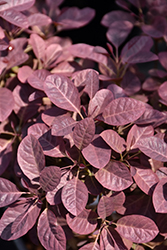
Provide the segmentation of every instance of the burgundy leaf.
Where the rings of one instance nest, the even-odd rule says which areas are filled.
[[[30,95],[28,100],[30,101],[28,102],[32,102],[37,100],[38,99],[43,99],[41,98],[45,97],[45,93],[43,91],[37,90],[35,91]]]
[[[20,66],[17,76],[20,81],[20,82],[25,83],[26,83],[27,79],[32,73],[33,72],[32,68],[28,67],[30,66],[25,65],[21,67]]]
[[[75,216],[76,216],[82,212],[86,205],[88,200],[88,191],[84,183],[80,180],[76,178],[71,179],[73,180],[68,181],[66,185],[63,187],[62,194],[62,200],[63,204],[69,212]]]
[[[76,112],[80,113],[79,108],[80,110],[80,101],[79,94],[77,89],[74,85],[71,80],[64,76],[60,76],[55,74],[48,76],[45,81],[44,88],[47,95],[54,104],[59,107],[67,110]]]
[[[114,207],[112,202],[112,198],[106,196],[102,196],[98,204],[97,209],[98,214],[102,219],[103,220],[107,217],[111,215],[114,210]]]
[[[0,38],[0,51],[6,50],[7,49],[9,45],[8,44],[5,40],[1,40]]]
[[[167,199],[166,195],[167,189],[167,177],[165,177],[161,179],[155,188],[153,194],[153,204],[156,212],[159,213],[167,213]]]
[[[41,172],[45,165],[45,160],[42,148],[40,144],[36,138],[33,135],[29,134],[31,135],[27,135],[21,142],[18,148],[18,163],[20,167],[23,172],[32,182],[33,183],[38,183],[38,181],[40,173]]]
[[[57,22],[59,22],[61,26],[59,27],[58,25],[58,30],[70,29],[77,28],[81,27],[85,25],[91,21],[95,15],[95,11],[91,8],[87,7],[82,9],[78,9],[77,7],[70,7],[72,8],[68,8],[58,17]]]
[[[50,129],[43,123],[36,123],[32,125],[28,128],[28,135],[32,134],[32,135],[38,139]]]
[[[2,11],[7,10],[12,8],[13,9],[20,11],[26,10],[30,8],[35,2],[35,0],[18,0],[20,1],[16,0],[11,1],[9,0],[5,0],[5,4],[1,5],[0,6],[0,11]]]
[[[166,101],[167,97],[167,81],[163,82],[165,83],[161,83],[163,84],[159,87],[158,92],[159,96],[164,100]]]
[[[15,203],[8,208],[7,209],[4,213],[0,221],[0,234],[2,239],[7,240],[14,240],[26,234],[33,226],[34,225],[39,214],[41,209],[41,205],[35,201],[31,199],[27,198],[24,198],[20,201]],[[12,230],[16,228],[16,231]]]
[[[8,117],[11,113],[13,109],[14,105],[14,100],[13,95],[11,91],[12,90],[10,90],[6,88],[1,88],[0,91],[0,122],[1,122],[7,119]]]
[[[157,55],[159,56],[159,60],[162,66],[167,70],[167,53],[165,50],[164,52],[161,52]]]
[[[64,115],[58,116],[54,118],[54,123],[53,121],[51,131],[52,135],[57,136],[63,136],[68,134],[72,132],[73,129],[77,123],[73,118],[68,115],[70,114],[66,114]]]
[[[40,176],[40,177],[39,181],[40,185],[44,191],[49,192],[47,191],[51,191],[56,188],[60,181],[61,177],[61,169],[58,167],[54,166],[50,166],[45,168],[41,171]]]
[[[138,141],[142,138],[152,136],[154,135],[154,130],[152,126],[138,127],[140,126],[134,125],[133,125],[131,129],[129,131],[127,137],[127,150],[134,149],[138,147],[136,145]]]
[[[129,71],[127,71],[123,78],[121,82],[121,86],[124,90],[127,95],[130,96],[134,94],[140,90],[141,88],[141,84],[139,78],[135,75]]]
[[[0,178],[0,207],[4,207],[12,203],[18,199],[22,194],[23,193],[19,191],[15,185],[15,184],[6,179],[2,178]]]
[[[124,150],[125,151],[126,144],[125,140],[121,137],[119,135],[116,131],[109,129],[104,131],[103,131],[100,135],[107,144],[115,151],[121,154]]]
[[[110,197],[110,199],[112,202],[114,209],[114,211],[118,211],[116,210],[123,205],[125,201],[125,196],[124,192],[114,192]]]
[[[88,108],[88,114],[93,118],[94,118],[98,115],[102,113],[106,107],[114,98],[111,91],[107,89],[102,89],[98,91],[97,91],[93,98],[90,100]]]
[[[150,76],[161,78],[163,78],[167,76],[167,72],[163,71],[165,70],[155,69],[150,69],[149,72]]]
[[[115,229],[111,226],[107,227],[104,227],[101,232],[100,239],[100,246],[101,248],[99,249],[112,250],[127,250],[127,248],[124,243],[122,239]]]
[[[62,47],[58,44],[52,44],[48,46],[45,51],[45,54],[44,67],[49,68],[55,67],[53,66],[57,64],[57,60],[63,52]]]
[[[149,51],[141,51],[136,54],[130,57],[125,63],[134,64],[140,63],[144,63],[156,60],[158,60],[158,56],[153,53]]]
[[[59,224],[58,226],[57,220],[53,212],[47,209],[45,209],[40,216],[38,222],[37,230],[38,232],[38,236],[41,243],[46,249],[53,250],[64,250],[66,247],[66,239],[65,234],[61,226]]]
[[[101,193],[103,190],[103,188],[101,184],[96,180],[94,176],[86,176],[85,180],[85,184],[87,188],[89,193],[93,195],[97,195]]]
[[[106,34],[109,41],[117,48],[122,44],[131,31],[133,27],[133,24],[131,22],[127,21],[119,20],[120,21],[115,21],[110,24],[109,29]]]
[[[28,19],[29,26],[35,26],[33,25],[40,26],[44,26],[49,25],[52,21],[50,17],[41,13],[33,13],[35,14],[31,14],[27,19]]]
[[[38,70],[37,70],[33,72],[32,73],[28,78],[27,80],[30,85],[35,88],[40,90],[44,90],[44,83],[47,76],[50,75],[50,72],[44,69],[40,69]]]
[[[106,88],[108,89],[113,93],[114,99],[116,99],[121,97],[125,97],[128,95],[126,95],[124,90],[122,88],[115,84],[111,84]]]
[[[42,114],[42,119],[48,126],[52,126],[53,122],[54,124],[54,119],[57,119],[57,115],[58,116],[62,115],[66,113],[66,111],[61,109],[57,107],[52,107],[52,108],[45,110]]]
[[[157,90],[160,84],[160,83],[157,79],[150,77],[146,78],[147,79],[143,82],[142,86],[142,89],[146,91],[152,91]]]
[[[167,23],[166,18],[162,16],[157,16],[153,18],[155,19],[154,20],[152,24],[150,25],[143,25],[142,28],[143,32],[149,36],[153,37],[154,38],[160,38],[164,36],[165,34]]]
[[[167,160],[167,144],[161,139],[154,136],[151,136],[147,138],[142,138],[138,141],[137,146],[141,151],[149,157],[159,161],[166,162]]]
[[[96,136],[94,139],[87,147],[83,148],[82,153],[86,160],[93,166],[100,169],[101,168],[102,168],[109,162],[111,155],[111,150],[106,143],[102,140],[100,136]]]
[[[151,219],[141,215],[127,215],[129,216],[125,216],[117,221],[117,227],[116,229],[120,235],[121,235],[127,239],[128,239],[136,243],[143,243],[148,242],[152,240],[156,237],[159,232],[159,231],[156,225],[152,219],[151,221]]]
[[[8,147],[1,151],[0,149],[0,175],[2,175],[5,171],[9,164],[12,158],[12,145],[9,145]]]
[[[41,37],[36,34],[31,34],[29,40],[29,44],[32,46],[33,50],[34,53],[37,58],[41,60],[42,59],[44,59],[45,50],[46,46],[45,42]]]
[[[116,126],[128,124],[128,123],[133,122],[139,118],[144,112],[145,108],[144,103],[141,102],[131,98],[123,97],[114,100],[110,102],[106,108],[103,113],[104,122],[111,125],[116,125]]]
[[[101,185],[108,189],[115,191],[121,191],[129,187],[133,182],[133,181],[130,174],[128,169],[124,163],[115,161],[110,161],[105,167],[101,169],[96,172],[95,176],[98,181],[99,181]]]
[[[100,250],[100,247],[97,242],[92,242],[90,243],[89,243],[80,248],[80,250]]]
[[[93,119],[88,117],[78,122],[75,127],[73,133],[73,139],[76,147],[80,150],[81,150],[89,145],[93,139],[93,138],[95,134],[95,124]]]
[[[159,179],[155,173],[150,169],[140,168],[135,168],[136,171],[134,176],[133,174],[133,177],[136,183],[142,191],[149,195],[152,195],[154,189],[156,184],[158,183]]]
[[[10,9],[2,11],[0,11],[0,16],[4,19],[11,23],[24,29],[27,28],[28,28],[29,24],[28,25],[28,20],[26,16],[20,12],[14,9],[11,9],[10,7]]]
[[[101,24],[107,27],[110,27],[111,24],[116,21],[128,21],[132,23],[136,22],[135,21],[133,17],[133,16],[126,12],[122,11],[118,10],[120,11],[112,11],[104,15],[102,19]]]
[[[66,215],[67,223],[71,229],[75,232],[80,234],[81,235],[86,235],[91,233],[96,229],[97,225],[97,215],[94,211],[90,210],[84,209],[79,215],[75,216],[69,213]]]
[[[94,70],[89,70],[89,72],[87,73],[85,82],[86,86],[85,85],[84,91],[89,95],[90,99],[92,99],[98,90],[99,88],[99,82],[98,73]]]

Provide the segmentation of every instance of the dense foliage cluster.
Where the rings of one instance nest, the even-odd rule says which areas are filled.
[[[81,9],[75,7],[61,8],[62,0],[47,0],[42,2],[33,0],[6,0],[0,2],[0,159],[0,206],[5,208],[0,221],[0,237],[8,241],[17,239],[28,233],[30,238],[34,244],[40,244],[47,250],[79,249],[84,250],[137,250],[150,249],[161,250],[166,249],[167,225],[167,85],[167,75],[167,2],[155,0],[115,0],[120,10],[113,10],[102,17],[101,24],[107,28],[106,38],[107,48],[82,43],[73,44],[70,38],[61,37],[61,31],[79,28],[89,23],[95,16],[95,10],[88,7]],[[132,35],[136,27],[139,35]]]

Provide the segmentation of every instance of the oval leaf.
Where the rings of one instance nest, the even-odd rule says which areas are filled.
[[[92,233],[96,228],[97,224],[97,214],[91,210],[84,209],[78,216],[75,216],[71,214],[68,214],[66,215],[67,223],[72,230],[77,233],[83,235]]]
[[[144,113],[145,108],[144,103],[141,102],[131,98],[126,97],[122,97],[114,100],[107,106],[103,113],[104,122],[110,125],[113,125],[118,126],[127,124],[136,120]]]
[[[21,141],[21,142],[18,148],[18,163],[21,169],[26,176],[35,184],[37,182],[38,184],[38,181],[40,173],[45,166],[45,159],[42,148],[40,144],[36,138],[32,135],[31,134],[27,136]]]
[[[80,150],[81,150],[89,145],[89,144],[92,140],[95,134],[95,124],[93,119],[88,117],[78,122],[75,127],[73,133],[73,139],[76,147]]]
[[[0,88],[0,122],[1,122],[8,118],[8,117],[11,113],[13,109],[15,103],[14,100],[12,93],[9,89],[5,88]]]
[[[40,178],[39,181],[41,186],[43,190],[47,192],[50,191],[51,191],[56,188],[60,181],[61,177],[61,171],[59,167],[54,166],[50,166],[48,167],[47,167],[42,170],[40,174]]]
[[[88,191],[84,183],[80,180],[76,178],[71,179],[73,180],[68,181],[66,185],[63,187],[62,192],[62,201],[64,205],[69,212],[75,216],[76,216],[82,212],[86,205],[88,200]]]
[[[107,217],[111,215],[114,210],[114,207],[112,202],[112,198],[106,196],[102,196],[99,202],[97,207],[97,211],[99,215],[103,220]]]
[[[126,165],[121,162],[117,161],[110,161],[106,166],[98,171],[95,175],[96,179],[100,182],[101,185],[108,189],[115,191],[121,191],[129,187],[133,182],[132,178],[129,171],[126,166]]]
[[[68,78],[64,76],[61,76],[54,74],[52,75],[51,75],[46,78],[44,86],[45,92],[52,102],[57,106],[63,109],[71,111],[78,112],[79,114],[80,103],[80,99],[79,94],[77,89],[74,85],[72,81]]]
[[[64,114],[66,115],[63,115],[55,117],[53,122],[52,125],[51,131],[52,135],[57,136],[63,136],[71,133],[73,128],[74,128],[77,122],[71,117],[70,118],[69,114]]]
[[[166,162],[167,160],[167,144],[161,139],[154,136],[150,136],[150,137],[140,139],[137,144],[137,147],[145,154],[149,157],[158,161]]]
[[[15,184],[6,179],[2,178],[0,178],[0,207],[4,207],[12,203],[18,199],[22,194],[23,193],[19,191],[15,185]]]
[[[41,243],[46,249],[53,250],[57,249],[58,250],[62,250],[66,249],[66,238],[63,230],[59,224],[58,226],[57,220],[53,212],[47,209],[45,209],[40,216],[38,222],[37,230],[38,234],[38,237]]]
[[[156,212],[159,213],[167,213],[167,199],[166,195],[167,189],[167,177],[165,177],[161,179],[155,188],[155,189],[153,193],[153,204]]]
[[[148,242],[152,240],[156,237],[159,232],[159,231],[155,223],[151,219],[146,217],[142,215],[127,215],[129,216],[125,216],[117,221],[117,226],[116,230],[118,231],[120,235],[136,243],[144,243]]]

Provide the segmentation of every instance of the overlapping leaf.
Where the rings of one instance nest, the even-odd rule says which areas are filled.
[[[117,161],[110,161],[105,167],[97,171],[95,175],[96,178],[100,183],[104,187],[114,191],[121,191],[129,187],[133,182],[132,178],[129,172],[129,171],[124,163]]]
[[[18,162],[20,167],[23,172],[32,182],[33,183],[38,182],[39,177],[40,173],[45,166],[45,160],[42,148],[40,144],[36,138],[33,135],[29,134],[31,135],[27,135],[21,142],[18,149]]]
[[[0,91],[0,122],[4,121],[11,113],[13,109],[14,105],[14,100],[13,95],[11,91],[12,90],[10,90],[6,88],[1,88]]]
[[[12,8],[13,9],[20,11],[22,11],[30,8],[35,2],[35,0],[18,0],[20,1],[16,0],[10,1],[11,0],[7,0],[3,1],[6,2],[2,5],[0,5],[0,11],[4,11]]]
[[[88,191],[84,183],[80,180],[76,178],[71,179],[73,180],[68,181],[66,185],[63,187],[62,194],[62,201],[67,210],[73,215],[76,216],[80,214],[86,206],[88,198]]]
[[[155,188],[155,189],[153,193],[153,204],[156,212],[159,213],[167,213],[167,199],[166,195],[167,189],[167,178],[165,177],[161,179]]]
[[[44,89],[44,82],[46,78],[50,73],[50,72],[44,69],[40,69],[38,70],[37,70],[33,72],[32,73],[28,78],[27,80],[30,85],[35,88],[43,91]]]
[[[73,133],[73,139],[76,147],[81,150],[89,145],[90,142],[92,141],[95,134],[95,125],[94,120],[90,117],[88,117],[78,122],[75,127]]]
[[[73,231],[82,235],[87,234],[89,234],[95,230],[97,226],[97,215],[94,211],[90,210],[84,209],[79,215],[75,216],[69,213],[66,215],[67,223],[69,226]]]
[[[64,76],[61,76],[54,74],[52,75],[51,75],[46,78],[44,86],[45,92],[52,102],[57,106],[63,109],[65,109],[71,111],[78,112],[79,114],[80,104],[80,99],[79,94],[77,89],[74,85],[71,80]]]
[[[134,215],[131,215],[125,216],[117,221],[117,227],[116,229],[120,235],[136,243],[143,243],[148,242],[152,240],[156,237],[159,232],[159,231],[154,221],[147,217],[140,215],[132,214]]]
[[[38,222],[37,230],[38,232],[38,236],[41,243],[46,249],[55,250],[55,249],[60,250],[64,250],[66,247],[66,239],[65,234],[61,226],[59,225],[58,225],[56,217],[53,212],[47,209],[45,209],[40,216]]]
[[[59,183],[61,178],[61,171],[59,167],[54,166],[50,166],[46,168],[45,168],[41,171],[40,176],[39,182],[43,190],[47,192],[50,191],[54,190]]]
[[[103,220],[107,217],[111,215],[114,210],[114,207],[112,202],[112,198],[106,196],[102,196],[98,204],[97,209],[98,214]]]
[[[144,103],[141,102],[134,99],[125,97],[121,97],[110,102],[106,108],[103,113],[104,122],[111,125],[116,125],[116,126],[128,124],[128,123],[133,122],[139,118],[144,112],[145,108]]]
[[[53,122],[52,125],[51,131],[52,135],[57,136],[63,136],[71,133],[73,128],[74,128],[77,123],[73,118],[68,115],[70,114],[67,114],[63,115],[55,117]]]

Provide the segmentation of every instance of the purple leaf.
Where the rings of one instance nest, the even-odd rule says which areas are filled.
[[[146,91],[152,91],[157,90],[160,84],[160,83],[157,79],[150,77],[146,78],[147,79],[143,82],[142,86],[142,89]]]
[[[45,209],[40,216],[38,222],[37,230],[38,232],[38,237],[41,243],[46,249],[53,250],[57,249],[58,250],[64,250],[66,247],[66,239],[65,234],[61,226],[59,224],[58,226],[57,220],[53,212],[47,209]]]
[[[103,220],[107,217],[111,215],[113,213],[114,209],[113,203],[112,202],[112,198],[106,196],[102,196],[98,204],[97,209],[98,214],[102,219]]]
[[[114,211],[116,211],[124,204],[125,200],[125,196],[124,192],[115,192],[110,196],[110,200],[111,200],[113,205]]]
[[[69,212],[75,216],[79,215],[82,212],[86,205],[88,200],[88,191],[84,183],[80,180],[76,178],[71,179],[73,180],[68,181],[62,190],[62,200],[63,204]]]
[[[4,173],[8,166],[12,158],[12,146],[10,145],[11,146],[6,146],[8,147],[1,151],[0,149],[0,175],[2,175]]]
[[[167,97],[167,81],[165,81],[165,83],[164,81],[158,89],[158,93],[161,98],[166,101]]]
[[[58,167],[54,166],[50,166],[45,168],[41,171],[40,176],[40,177],[39,181],[40,185],[44,191],[49,192],[47,191],[51,191],[56,188],[60,181],[61,177],[61,169]]]
[[[27,80],[30,85],[35,88],[43,91],[44,89],[44,83],[47,76],[50,75],[50,72],[44,69],[40,69],[38,70],[37,70],[33,72],[32,73],[28,78]]]
[[[45,42],[41,37],[36,34],[31,34],[29,39],[29,43],[32,47],[35,55],[37,58],[41,60],[42,59],[44,59],[45,50],[46,46]]]
[[[40,26],[44,26],[49,25],[52,21],[50,17],[41,13],[33,13],[35,14],[31,14],[27,19],[28,19],[29,26],[35,26],[33,25]]]
[[[20,66],[17,76],[20,81],[20,82],[25,83],[26,83],[27,79],[32,73],[33,72],[32,68],[28,67],[30,66],[25,65],[21,67]]]
[[[116,126],[128,124],[128,123],[133,122],[139,118],[144,112],[145,108],[144,103],[141,102],[134,99],[125,97],[121,97],[110,102],[106,108],[103,113],[104,122],[110,125],[114,125]]]
[[[137,146],[141,151],[149,157],[154,159],[158,161],[166,162],[167,160],[167,144],[161,139],[154,136],[151,136],[147,138],[142,138],[138,141]]]
[[[52,135],[57,136],[63,136],[68,134],[72,132],[73,129],[77,123],[73,118],[68,115],[70,114],[66,114],[64,115],[58,116],[54,118],[54,123],[53,121],[51,131]]]
[[[4,207],[12,203],[18,199],[22,194],[23,193],[19,191],[15,185],[15,184],[6,179],[2,178],[0,178],[0,207]]]
[[[100,250],[100,247],[97,242],[92,242],[90,243],[89,243],[80,248],[80,250]]]
[[[63,109],[80,113],[79,108],[80,110],[80,101],[79,94],[77,89],[74,85],[71,80],[64,76],[60,76],[55,74],[47,77],[45,81],[44,88],[47,95],[54,104],[59,107]]]
[[[9,10],[1,11],[0,12],[0,16],[4,19],[13,24],[24,29],[27,28],[28,28],[29,24],[28,25],[28,20],[26,16],[20,12],[14,9],[7,9]]]
[[[7,49],[9,45],[8,44],[5,40],[0,39],[0,51],[6,50]]]
[[[139,78],[135,75],[129,71],[127,71],[123,78],[121,82],[121,86],[124,90],[127,95],[130,96],[134,94],[140,90],[141,88],[141,84]]]
[[[99,88],[99,80],[97,72],[94,70],[89,70],[89,72],[87,73],[85,82],[86,86],[85,85],[84,92],[85,92],[89,95],[90,99],[92,99],[98,90]]]
[[[159,213],[167,213],[167,199],[166,195],[167,189],[167,177],[165,177],[161,179],[155,188],[153,194],[153,204],[156,212]]]
[[[162,16],[155,16],[154,19],[153,23],[150,25],[143,25],[142,28],[143,32],[149,36],[153,37],[154,38],[160,38],[164,36],[165,34],[167,23],[166,18]]]
[[[118,21],[114,21],[114,22],[110,24],[109,29],[106,34],[109,41],[117,48],[122,44],[131,31],[133,27],[133,24],[131,22],[127,21],[120,20]]]
[[[132,25],[135,21],[133,17],[129,13],[122,11],[118,10],[120,11],[112,11],[104,15],[102,19],[101,24],[107,27],[111,27],[109,26],[112,25],[113,22],[118,21],[128,21],[132,23]]]
[[[60,25],[59,27],[58,25],[58,30],[65,30],[70,29],[79,28],[85,25],[91,21],[94,17],[95,16],[95,12],[94,9],[88,7],[81,9],[76,8],[78,7],[70,7],[72,8],[68,8],[58,17],[57,21]]]
[[[102,113],[106,107],[114,98],[111,91],[107,89],[102,89],[98,91],[97,91],[93,98],[90,100],[88,108],[88,112],[89,116],[92,116],[90,117],[94,118],[98,115]]]
[[[93,119],[89,117],[86,118],[78,122],[75,127],[73,133],[73,139],[76,147],[80,150],[81,150],[89,145],[93,139],[93,138],[95,134],[95,124]]]
[[[119,135],[116,131],[109,129],[104,131],[103,131],[100,135],[107,144],[115,151],[121,154],[124,150],[125,151],[126,144],[125,140],[121,137]]]
[[[61,57],[60,56],[63,52],[62,47],[58,44],[53,44],[49,45],[46,49],[45,52],[44,65],[45,68],[51,68],[55,66],[56,64],[57,66],[57,59]]]
[[[9,0],[5,0],[5,4],[1,5],[0,6],[0,11],[2,11],[7,10],[12,8],[13,9],[18,10],[16,11],[21,11],[29,9],[35,2],[35,0],[18,0],[20,1],[16,0],[11,1]]]
[[[153,220],[144,216],[134,214],[136,215],[131,215],[125,216],[117,221],[117,227],[116,229],[120,235],[136,243],[143,243],[148,242],[152,240],[156,237],[159,232],[159,231],[156,225]]]
[[[21,169],[26,176],[35,184],[37,182],[38,184],[38,181],[40,173],[45,166],[45,160],[42,148],[40,144],[36,138],[32,135],[31,134],[27,136],[21,141],[21,142],[18,148],[18,163]]]
[[[87,188],[89,193],[93,195],[97,195],[101,193],[103,190],[103,188],[101,184],[97,181],[93,175],[91,176],[86,176],[85,180],[85,184]]]
[[[69,213],[66,215],[67,223],[72,230],[77,233],[81,235],[86,235],[91,233],[96,229],[97,223],[97,214],[93,211],[85,209],[79,214],[80,215],[75,216]]]
[[[42,119],[48,126],[52,126],[53,122],[54,124],[54,120],[55,118],[57,121],[57,117],[62,115],[66,113],[66,111],[61,109],[57,107],[52,107],[52,108],[45,110],[42,114]]]
[[[152,126],[138,127],[140,126],[134,125],[133,125],[131,129],[129,131],[127,137],[127,150],[134,149],[138,147],[136,145],[137,143],[140,139],[141,138],[152,136],[154,135],[154,130]]]
[[[165,52],[161,52],[157,55],[159,56],[159,60],[162,66],[167,70],[167,52],[163,51]]]
[[[2,239],[7,240],[14,240],[26,234],[33,226],[34,225],[39,214],[41,209],[41,205],[35,201],[31,199],[27,198],[24,198],[20,201],[15,203],[8,208],[7,209],[4,213],[0,221],[0,234]],[[13,228],[17,230],[14,232]]]
[[[111,84],[106,88],[108,89],[113,93],[114,99],[116,99],[121,97],[125,97],[128,95],[126,95],[124,90],[122,88],[115,84]]]
[[[148,195],[152,195],[154,189],[156,184],[158,183],[159,179],[155,173],[150,169],[140,168],[135,168],[135,174],[133,176],[134,179],[139,188]]]
[[[13,95],[11,91],[12,90],[10,90],[6,88],[1,88],[0,91],[0,122],[1,122],[7,119],[8,117],[11,113],[13,109],[14,105],[14,100]]]
[[[110,161],[105,167],[97,171],[95,175],[96,179],[99,181],[101,185],[108,189],[115,191],[121,191],[129,187],[133,182],[132,178],[128,169],[124,163],[116,161]]]
[[[102,140],[100,136],[96,136],[93,140],[87,147],[83,148],[82,153],[86,160],[93,166],[99,169],[102,168],[109,162],[111,154],[111,150],[106,143]]]
[[[127,62],[124,63],[135,64],[140,63],[144,63],[156,60],[158,60],[157,54],[156,56],[154,53],[153,53],[149,51],[141,51],[139,52],[133,56],[130,57],[130,60],[129,58]]]

